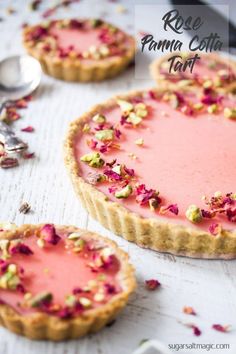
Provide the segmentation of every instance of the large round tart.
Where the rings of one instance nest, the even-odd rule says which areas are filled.
[[[93,81],[99,81],[116,76],[126,68],[133,59],[135,52],[135,45],[134,38],[115,26],[98,19],[65,19],[63,20],[55,20],[32,26],[25,26],[23,34],[23,42],[28,53],[37,58],[40,62],[45,72],[50,75],[56,78],[68,81],[80,81],[84,82]]]
[[[25,225],[18,227],[12,224],[1,225],[0,238],[0,323],[15,333],[23,335],[32,339],[49,339],[55,341],[79,337],[91,332],[95,332],[114,319],[127,302],[130,294],[135,289],[135,280],[132,267],[129,263],[127,254],[118,248],[115,243],[94,233],[71,226],[56,226],[52,224],[38,225]]]
[[[236,151],[235,144],[236,122],[236,98],[233,94],[217,93],[210,89],[186,89],[181,92],[163,90],[136,92],[114,98],[94,107],[80,118],[71,124],[65,146],[65,161],[70,173],[75,189],[89,213],[107,228],[129,240],[141,246],[164,252],[194,257],[215,258],[234,258],[236,254],[236,182]]]

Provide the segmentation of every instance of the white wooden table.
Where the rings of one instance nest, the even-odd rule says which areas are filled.
[[[176,343],[223,343],[232,345],[230,350],[212,350],[212,352],[226,354],[236,352],[236,261],[218,261],[196,260],[161,254],[140,248],[109,232],[88,216],[75,195],[63,164],[62,153],[62,144],[68,124],[95,103],[102,101],[111,95],[150,85],[150,82],[135,80],[133,70],[129,70],[117,79],[97,84],[73,84],[57,81],[44,75],[41,85],[23,116],[14,126],[19,129],[28,125],[35,126],[35,133],[21,135],[29,142],[31,150],[38,156],[34,159],[25,161],[18,168],[0,171],[0,219],[14,222],[18,224],[25,223],[52,222],[66,224],[73,224],[96,231],[115,240],[122,248],[128,252],[135,267],[138,281],[138,289],[123,312],[112,327],[106,328],[97,334],[79,340],[55,344],[51,342],[33,342],[15,335],[4,329],[0,329],[0,354],[66,354],[127,354],[133,352],[143,338],[157,338],[167,344]],[[28,12],[28,0],[0,0],[0,17],[5,18],[0,24],[0,57],[24,52],[21,43],[21,22],[36,23],[40,18],[40,12]],[[115,10],[118,4],[105,1],[81,1],[81,3],[72,6],[67,10],[57,12],[57,16],[102,16],[132,32],[132,1],[124,1],[123,4],[130,9],[126,14],[119,14]],[[162,284],[161,290],[149,292],[145,289],[144,280],[156,277]],[[230,324],[234,327],[230,333],[220,333],[211,329],[212,323]],[[193,322],[201,328],[202,336],[194,337],[191,330],[179,322]],[[23,201],[27,201],[32,207],[32,212],[26,215],[20,214],[18,208]],[[196,317],[183,314],[182,309],[185,305],[193,306],[198,313]],[[7,6],[12,6],[17,12],[9,16],[5,15]],[[179,353],[207,353],[203,350],[179,350]],[[52,1],[44,1],[47,8]]]

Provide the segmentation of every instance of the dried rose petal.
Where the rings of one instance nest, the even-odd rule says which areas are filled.
[[[30,159],[35,157],[35,153],[34,152],[30,153],[26,153],[26,152],[22,154],[22,157],[25,159]]]
[[[220,324],[213,324],[212,327],[214,330],[221,332],[229,332],[230,326],[228,325],[223,326]]]
[[[162,206],[160,209],[160,213],[163,214],[164,214],[168,211],[169,211],[174,214],[177,215],[178,215],[179,211],[177,204],[171,204],[167,206]]]
[[[209,232],[213,235],[215,236],[220,233],[221,229],[221,225],[217,223],[212,223],[209,227]]]
[[[7,168],[11,168],[16,167],[20,164],[19,163],[17,158],[13,158],[6,156],[7,157],[3,157],[5,156],[1,157],[0,162],[0,167],[5,168],[5,169]]]
[[[21,131],[25,132],[29,132],[29,133],[34,131],[34,128],[32,126],[28,126],[26,127],[21,129]]]
[[[56,234],[56,230],[53,224],[46,224],[41,228],[40,232],[40,236],[47,242],[53,245],[57,245],[61,238],[60,236]]]
[[[196,336],[200,336],[202,333],[200,329],[196,326],[195,325],[191,325],[191,327],[193,330],[194,335]]]
[[[196,312],[195,311],[192,307],[186,306],[183,308],[183,312],[186,314],[192,315],[196,315]]]
[[[145,281],[146,287],[149,290],[154,290],[159,287],[161,286],[161,284],[158,280],[154,279],[149,279],[151,280],[147,280]]]
[[[29,256],[27,255],[32,255],[33,253],[33,252],[26,244],[22,243],[19,243],[15,246],[14,246],[10,249],[10,253],[13,254],[15,254],[20,253]]]

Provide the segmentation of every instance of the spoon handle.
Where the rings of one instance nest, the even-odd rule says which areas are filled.
[[[15,134],[9,127],[6,123],[2,122],[0,122],[0,141],[4,146],[5,149],[7,153],[12,153],[24,151],[26,148],[27,150],[28,145],[15,135]]]

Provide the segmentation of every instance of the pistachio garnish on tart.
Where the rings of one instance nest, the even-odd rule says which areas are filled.
[[[35,57],[40,61],[45,72],[50,75],[59,79],[70,81],[80,81],[84,82],[93,81],[99,81],[116,76],[125,69],[134,58],[135,50],[135,43],[134,38],[115,26],[98,19],[74,19],[54,20],[32,26],[25,26],[23,34],[23,43],[28,53]]]
[[[2,324],[13,332],[26,336],[32,339],[40,339],[61,340],[80,337],[88,333],[95,332],[114,319],[120,310],[126,305],[129,296],[135,288],[135,280],[132,267],[129,263],[127,254],[123,251],[113,242],[94,233],[71,226],[57,226],[52,224],[36,225],[24,225],[20,227],[1,224],[0,237],[0,319]]]
[[[222,258],[236,258],[236,202],[235,193],[236,189],[235,150],[235,138],[236,122],[234,115],[236,104],[236,96],[231,93],[222,93],[209,89],[185,89],[183,90],[154,90],[130,93],[121,97],[116,97],[94,107],[80,118],[71,124],[65,146],[65,161],[72,179],[73,184],[85,207],[93,217],[99,220],[103,225],[119,235],[142,246],[164,252],[195,257]],[[97,116],[103,116],[102,120],[97,120]],[[229,116],[226,111],[233,112]]]
[[[234,60],[226,56],[222,56],[216,53],[208,53],[208,54],[200,52],[194,66],[191,66],[191,57],[194,55],[190,52],[180,52],[162,56],[153,62],[150,67],[151,75],[156,81],[160,85],[174,89],[192,86],[197,86],[206,89],[213,89],[217,91],[234,91],[236,88],[236,64]]]

